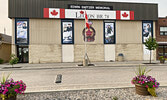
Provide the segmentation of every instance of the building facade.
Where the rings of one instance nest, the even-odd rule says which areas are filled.
[[[10,60],[11,50],[11,36],[10,36],[0,33],[0,58],[3,59],[4,63],[9,61]]]
[[[167,57],[167,18],[159,18],[156,24],[157,29],[156,32],[157,30],[156,35],[156,40],[157,40],[159,47],[158,45],[157,54],[157,58],[158,60],[160,56],[162,56]]]
[[[21,58],[20,62],[39,63],[66,62],[80,62],[83,60],[85,52],[85,40],[86,42],[86,50],[88,54],[90,61],[109,61],[111,60],[116,61],[118,57],[118,54],[122,53],[124,56],[124,60],[128,61],[133,60],[149,60],[149,52],[143,44],[148,37],[155,37],[155,23],[158,19],[158,4],[130,3],[108,2],[86,1],[81,1],[71,0],[67,1],[53,0],[9,0],[9,16],[12,20],[13,31],[12,46],[12,53],[16,53],[20,60]],[[85,14],[86,12],[89,20],[90,29],[85,28]],[[153,59],[156,60],[156,52],[153,52]]]

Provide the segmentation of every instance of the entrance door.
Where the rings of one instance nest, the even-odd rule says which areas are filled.
[[[19,59],[19,63],[28,63],[29,59],[28,54],[29,56],[29,53],[28,46],[18,46],[17,49],[17,56]]]

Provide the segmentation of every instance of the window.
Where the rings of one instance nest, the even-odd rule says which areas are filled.
[[[158,56],[162,56],[167,57],[167,45],[159,45],[158,48]]]
[[[145,42],[149,37],[153,37],[153,21],[143,21],[142,28],[143,28],[142,33],[142,38],[144,44]]]
[[[73,20],[62,20],[61,23],[61,37],[62,41],[61,39],[62,43],[63,44],[74,44],[74,25]]]
[[[115,22],[104,22],[104,44],[115,44]]]
[[[25,45],[29,44],[29,20],[27,19],[16,19],[15,22],[15,27],[16,25],[15,30],[15,42],[16,44]]]
[[[160,27],[160,35],[167,35],[167,27]]]

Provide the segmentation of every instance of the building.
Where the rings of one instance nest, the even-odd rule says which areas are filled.
[[[158,4],[134,3],[107,2],[95,1],[86,1],[68,0],[69,1],[58,0],[9,0],[9,16],[12,20],[13,31],[12,46],[12,53],[17,54],[20,59],[23,59],[19,62],[40,63],[65,62],[80,62],[83,60],[85,52],[85,41],[87,41],[86,44],[88,54],[90,61],[109,61],[111,60],[116,61],[118,57],[118,54],[122,53],[124,56],[124,60],[128,61],[133,60],[149,60],[149,52],[143,44],[149,36],[155,37],[155,23],[158,19]],[[89,21],[90,29],[85,28],[85,8]],[[153,59],[156,60],[156,52],[153,52]]]
[[[165,18],[159,18],[156,24],[157,29],[156,32],[157,30],[156,35],[156,39],[158,43],[159,47],[158,45],[157,54],[157,58],[158,60],[160,55],[161,56],[167,57],[167,17]]]
[[[12,36],[10,36],[0,33],[0,58],[4,60],[4,62],[8,62],[10,60],[11,50],[11,39],[12,41],[11,37]]]

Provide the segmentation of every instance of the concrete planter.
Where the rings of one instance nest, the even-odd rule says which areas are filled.
[[[165,63],[165,60],[160,60],[160,63],[163,64]]]
[[[143,86],[139,84],[135,84],[136,92],[136,94],[143,95],[143,96],[150,95],[150,94],[145,86]]]

